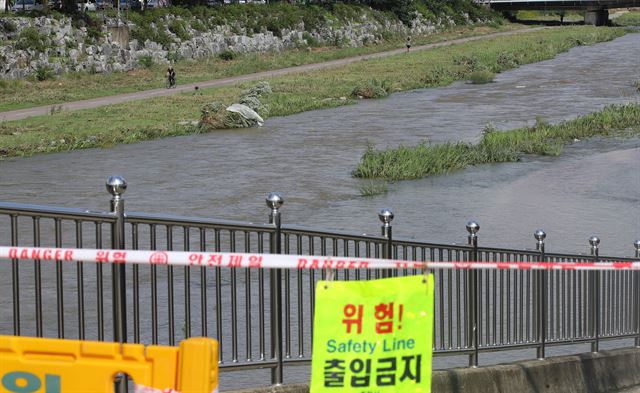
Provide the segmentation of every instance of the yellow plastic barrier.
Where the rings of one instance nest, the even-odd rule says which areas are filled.
[[[0,392],[21,393],[114,393],[114,376],[119,373],[127,373],[133,380],[137,391],[146,392],[160,392],[173,390],[182,393],[209,393],[218,391],[218,342],[212,339],[202,338],[193,338],[182,341],[180,347],[156,346],[146,346],[139,344],[124,344],[86,341],[0,336]]]

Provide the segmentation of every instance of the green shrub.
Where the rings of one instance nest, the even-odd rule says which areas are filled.
[[[390,41],[394,39],[396,36],[391,31],[385,30],[380,33],[380,38],[381,38],[386,41]]]
[[[191,27],[195,30],[201,32],[203,32],[207,30],[207,27],[198,19],[196,19],[191,22]]]
[[[469,56],[461,55],[462,56],[457,56],[453,58],[453,64],[459,67],[459,73],[463,75],[474,72],[474,71],[478,70],[480,66],[480,62],[478,58],[474,55]]]
[[[514,53],[503,51],[501,51],[498,55],[496,62],[499,69],[504,70],[511,69],[516,67],[520,64],[519,60]]]
[[[87,36],[95,42],[99,40],[102,37],[102,33],[100,28],[93,27],[88,25],[87,30]]]
[[[78,48],[78,44],[77,41],[73,40],[68,40],[66,41],[65,42],[65,48],[68,49],[76,49]]]
[[[149,55],[144,55],[139,57],[138,57],[137,61],[139,66],[143,67],[148,69],[149,68],[153,67],[154,63],[153,58]]]
[[[39,33],[36,27],[29,27],[24,29],[20,33],[15,46],[16,49],[21,50],[33,49],[39,52],[44,52],[48,47],[48,41],[47,37]]]
[[[39,81],[46,81],[44,80],[52,79],[54,75],[52,69],[48,66],[39,63],[36,69],[36,79]]]
[[[309,33],[306,30],[302,35],[303,38],[306,42],[308,46],[312,47],[316,47],[320,46],[320,44],[318,40]]]
[[[470,74],[469,79],[472,84],[485,84],[493,82],[495,78],[495,74],[493,72],[486,70],[478,70],[480,71],[475,71]]]
[[[432,69],[427,72],[426,76],[421,79],[422,84],[426,87],[441,86],[449,83],[454,80],[454,76],[450,68],[442,65],[434,65]]]
[[[218,57],[223,60],[225,61],[229,61],[233,60],[237,57],[237,53],[231,50],[227,49],[218,54]]]
[[[191,36],[188,31],[186,22],[182,20],[175,19],[171,21],[168,27],[169,31],[175,34],[179,39],[183,41],[187,41],[191,39]]]
[[[167,58],[168,60],[173,63],[177,62],[183,59],[182,55],[177,51],[170,51],[169,53],[168,51]]]
[[[142,25],[136,24],[136,27],[132,30],[131,35],[132,38],[138,40],[138,42],[143,43],[147,40],[160,44],[163,48],[168,49],[171,44],[173,40],[170,35],[166,33],[165,24],[158,22],[156,25],[155,29],[151,27],[151,23]],[[143,19],[140,23],[145,23]]]
[[[0,30],[6,33],[12,33],[16,31],[17,27],[13,21],[6,19],[0,19]]]
[[[97,41],[102,37],[102,29],[103,23],[101,19],[92,17],[90,14],[84,13],[78,13],[72,15],[72,26],[78,29],[85,27],[87,31],[87,44]]]
[[[391,90],[390,82],[386,80],[380,81],[375,79],[371,79],[361,86],[357,86],[353,89],[351,94],[355,97],[367,99],[378,98],[382,98],[388,96]]]

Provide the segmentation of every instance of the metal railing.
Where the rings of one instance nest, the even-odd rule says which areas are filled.
[[[101,264],[59,262],[55,264],[15,260],[0,264],[0,334],[123,341],[174,345],[180,340],[194,335],[215,337],[218,341],[221,371],[263,368],[272,369],[272,383],[283,383],[285,364],[310,361],[315,282],[325,277],[326,269],[306,270],[225,269],[218,267],[190,267],[115,265],[108,280]],[[479,247],[479,224],[468,222],[468,245],[443,245],[392,238],[393,213],[386,209],[380,212],[381,237],[322,231],[282,224],[282,196],[270,193],[266,201],[269,208],[268,225],[128,212],[124,208],[125,180],[112,176],[106,184],[111,197],[109,213],[0,202],[0,244],[88,248],[219,251],[318,255],[318,266],[322,267],[323,256],[378,257],[415,261],[577,261],[639,260],[640,241],[635,242],[635,258],[599,257],[599,238],[590,238],[591,255],[554,254],[545,252],[545,232],[535,231],[536,251]],[[640,346],[640,284],[638,272],[531,271],[494,271],[440,270],[435,272],[436,283],[434,355],[468,355],[470,366],[477,366],[480,352],[533,348],[538,358],[544,358],[547,346],[588,342],[596,352],[602,339],[635,338],[635,344]],[[364,280],[402,274],[421,274],[417,271],[338,270],[335,279]]]

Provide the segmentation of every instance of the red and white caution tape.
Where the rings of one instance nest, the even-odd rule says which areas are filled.
[[[452,269],[551,270],[640,270],[640,262],[587,262],[571,263],[535,262],[422,262],[368,258],[266,254],[248,253],[157,251],[53,248],[19,247],[0,247],[0,258],[11,259],[71,262],[87,262],[121,264],[137,264],[239,268],[321,269]]]

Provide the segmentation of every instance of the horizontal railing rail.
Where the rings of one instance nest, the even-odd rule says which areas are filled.
[[[114,265],[108,279],[103,264],[20,262],[0,263],[0,334],[122,341],[172,345],[192,335],[210,336],[218,339],[221,371],[272,368],[272,383],[282,383],[284,365],[310,361],[316,282],[325,278],[327,269],[307,270],[275,269],[230,269],[200,266]],[[537,231],[534,251],[478,246],[478,223],[467,224],[468,244],[440,244],[392,237],[393,213],[386,209],[378,214],[382,224],[379,235],[322,230],[281,223],[281,197],[272,193],[266,202],[270,210],[267,224],[124,211],[123,191],[127,187],[122,178],[110,178],[108,188],[112,195],[109,212],[0,202],[0,245],[47,247],[94,248],[297,254],[318,256],[382,258],[413,261],[592,262],[640,260],[640,242],[635,243],[635,257],[599,257],[599,238],[590,239],[590,254],[581,255],[544,252],[545,232]],[[434,349],[435,356],[467,355],[471,366],[477,366],[480,353],[535,347],[537,358],[545,358],[545,347],[575,343],[590,343],[596,352],[601,340],[632,338],[640,345],[640,273],[629,271],[594,272],[580,271],[493,271],[436,270]],[[358,280],[422,273],[418,270],[387,270],[345,269],[336,273],[336,280]]]

